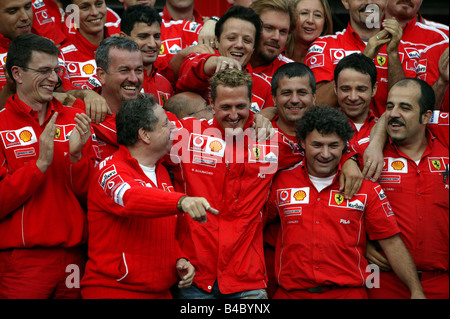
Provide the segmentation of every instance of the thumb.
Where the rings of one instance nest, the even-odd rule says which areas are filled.
[[[217,215],[219,212],[218,210],[211,207],[209,203],[206,199],[204,199],[204,203],[203,203],[205,210],[213,214],[213,215]]]

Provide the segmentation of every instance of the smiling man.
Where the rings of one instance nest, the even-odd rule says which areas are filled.
[[[376,94],[378,85],[377,78],[377,71],[373,60],[360,53],[356,53],[343,58],[338,64],[334,72],[335,91],[339,106],[349,119],[355,133],[350,142],[363,152],[369,144],[371,131],[377,119],[369,108],[373,98]]]
[[[0,204],[0,231],[3,235],[0,240],[0,298],[28,299],[55,298],[80,298],[80,289],[71,289],[66,285],[67,265],[75,265],[78,269],[78,274],[83,275],[85,256],[83,247],[87,240],[86,217],[82,204],[87,200],[87,179],[94,169],[94,164],[97,157],[91,137],[90,118],[77,108],[63,106],[60,102],[53,98],[53,90],[58,81],[59,66],[58,61],[59,51],[51,40],[32,34],[19,35],[11,44],[6,65],[10,77],[15,81],[17,92],[7,100],[5,107],[0,113],[0,130],[2,138],[0,145],[0,163],[8,172],[1,181]],[[85,109],[84,103],[78,100],[81,109]]]
[[[418,61],[418,49],[408,48],[407,44],[401,41],[402,29],[397,20],[393,19],[384,19],[384,13],[388,0],[361,1],[357,0],[342,0],[343,5],[349,13],[350,21],[346,29],[331,36],[319,37],[311,46],[304,62],[311,68],[315,75],[317,83],[317,91],[318,103],[326,103],[332,106],[338,107],[336,95],[333,89],[334,83],[334,69],[341,59],[348,55],[359,52],[374,60],[378,73],[378,89],[370,108],[378,118],[384,113],[387,93],[389,89],[398,81],[406,76],[411,77],[416,77],[417,73],[415,66]]]
[[[281,156],[292,152],[292,146],[277,133],[270,141],[257,141],[251,133],[251,128],[254,116],[250,109],[252,93],[252,76],[245,71],[233,69],[226,69],[215,74],[211,79],[211,105],[215,113],[214,119],[208,121],[188,118],[179,121],[178,127],[182,127],[175,136],[170,158],[175,178],[174,186],[176,190],[186,192],[190,197],[202,193],[211,205],[219,210],[219,216],[208,216],[208,222],[204,225],[196,225],[184,216],[179,217],[179,238],[181,247],[196,268],[196,275],[193,286],[185,290],[177,290],[176,298],[238,298],[259,299],[266,298],[266,277],[262,241],[262,227],[261,210],[264,204],[271,180],[279,167],[284,167],[298,160],[298,156]]]
[[[409,289],[413,298],[424,298],[423,291],[419,281],[414,263],[400,236],[394,213],[388,209],[389,203],[385,197],[379,195],[381,188],[376,182],[364,181],[359,191],[351,200],[347,200],[338,189],[338,180],[341,173],[340,160],[353,133],[353,129],[345,116],[335,108],[318,106],[309,109],[297,123],[297,136],[305,155],[304,160],[290,169],[280,171],[272,183],[267,209],[269,221],[279,215],[282,226],[278,235],[276,250],[276,271],[279,287],[274,298],[279,299],[367,299],[366,286],[366,278],[371,272],[367,270],[367,261],[360,259],[365,250],[366,236],[379,242],[384,249],[396,272]]]
[[[448,172],[449,166],[448,129],[446,135],[447,146],[432,134],[430,128],[435,125],[428,124],[433,115],[433,109],[435,98],[432,88],[422,79],[408,78],[397,83],[389,92],[385,116],[385,130],[390,138],[384,150],[384,167],[379,181],[396,215],[402,238],[414,259],[427,298],[448,299],[449,295],[449,182]],[[373,252],[368,258],[389,271],[380,272],[380,288],[369,290],[369,297],[375,299],[396,298],[407,298],[408,290],[400,284],[399,279],[391,270],[389,264],[379,252]]]
[[[216,72],[230,68],[235,68],[239,70],[244,70],[253,75],[253,82],[251,110],[256,113],[264,108],[273,106],[270,91],[270,83],[261,77],[253,73],[252,67],[249,62],[256,45],[259,41],[261,30],[261,21],[258,16],[252,9],[239,6],[233,6],[223,15],[217,23],[215,28],[216,44],[218,51],[216,54],[206,54],[191,53],[184,61],[179,72],[179,79],[177,83],[177,89],[181,91],[192,91],[201,95],[208,101],[210,97],[210,86],[208,81]]]

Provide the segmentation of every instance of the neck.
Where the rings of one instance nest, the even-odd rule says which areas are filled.
[[[144,69],[145,69],[147,75],[150,76],[153,70],[153,64],[146,64],[148,65],[144,65]]]
[[[297,62],[304,63],[307,53],[311,44],[312,43],[307,44],[301,41],[295,41],[294,50],[293,56],[292,59]]]
[[[277,124],[280,130],[286,134],[291,136],[295,136],[296,135],[295,130],[295,123],[287,123],[279,118],[278,117]]]
[[[116,101],[115,99],[111,98],[109,94],[107,94],[103,89],[101,95],[106,101],[110,109],[113,114],[117,114],[119,112],[122,101]]]
[[[80,32],[82,36],[86,38],[92,45],[99,46],[101,42],[104,38],[104,30],[103,30],[100,32],[93,34],[89,33],[85,33],[83,30],[79,29]]]
[[[149,152],[148,149],[148,145],[143,145],[141,141],[138,141],[138,142],[131,146],[126,146],[129,151],[131,156],[136,159],[139,164],[148,167],[154,167],[158,161],[160,156],[155,152]]]
[[[407,140],[400,142],[396,142],[397,148],[411,159],[414,161],[419,161],[422,157],[423,153],[424,153],[427,146],[428,141],[426,136],[424,132],[420,137],[415,138],[413,137]]]
[[[194,21],[194,6],[182,9],[176,9],[172,7],[167,3],[166,2],[166,7],[171,17],[175,20],[183,20]]]
[[[47,107],[48,103],[42,103],[30,100],[21,92],[17,92],[17,95],[21,101],[27,105],[33,110],[37,112],[38,116],[39,123],[41,126],[44,122],[47,114]]]

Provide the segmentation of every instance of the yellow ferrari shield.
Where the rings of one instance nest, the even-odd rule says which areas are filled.
[[[56,127],[56,131],[55,138],[58,139],[61,135],[61,128],[60,127]]]
[[[261,155],[261,151],[259,147],[255,147],[251,150],[253,150],[253,153],[255,157],[258,160],[259,159]]]
[[[337,205],[338,205],[342,204],[344,200],[344,196],[341,194],[335,194],[334,198]]]
[[[439,160],[433,160],[431,161],[433,166],[438,170],[440,170],[442,166],[441,161]]]
[[[380,66],[384,66],[385,62],[386,64],[387,58],[384,56],[377,56],[377,61]]]

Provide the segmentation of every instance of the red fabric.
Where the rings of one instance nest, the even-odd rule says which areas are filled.
[[[68,135],[75,127],[75,114],[81,111],[71,107],[65,107],[55,99],[49,103],[45,123],[40,127],[36,112],[19,100],[15,94],[6,101],[5,109],[0,112],[0,131],[1,135],[0,156],[0,163],[8,169],[8,174],[0,182],[0,208],[0,234],[0,249],[31,247],[39,246],[46,247],[72,247],[85,243],[87,235],[85,212],[80,203],[86,203],[87,185],[86,181],[93,169],[93,165],[97,157],[94,143],[90,139],[83,149],[83,158],[75,164],[71,163],[68,155],[69,147],[69,139]],[[54,142],[54,151],[53,162],[44,174],[35,166],[39,155],[39,138],[54,111],[59,113],[56,121],[57,131]]]
[[[409,299],[411,296],[409,289],[403,284],[393,272],[380,272],[380,278],[379,287],[375,288],[367,289],[369,299]],[[433,274],[433,272],[423,272],[421,276],[422,277],[421,282],[425,296],[429,299],[449,299],[449,277],[448,273],[444,274]]]
[[[268,221],[279,215],[281,220],[281,229],[278,233],[275,272],[278,283],[284,289],[289,291],[307,289],[323,285],[332,285],[352,287],[364,287],[366,278],[371,273],[366,271],[367,263],[365,259],[366,234],[373,240],[391,237],[399,232],[394,214],[389,208],[389,203],[383,193],[379,184],[364,180],[359,192],[353,196],[351,200],[345,200],[339,190],[339,170],[332,184],[319,192],[311,182],[304,161],[291,168],[279,172],[272,184],[267,205]]]
[[[350,145],[354,145],[354,149],[358,149],[362,153],[363,153],[369,144],[370,140],[370,134],[373,127],[376,123],[377,119],[369,109],[369,116],[366,118],[364,123],[360,130],[358,131],[353,121],[349,120],[349,121],[353,128],[355,132],[352,138],[349,142]]]
[[[227,294],[248,290],[266,288],[266,277],[264,261],[262,230],[263,225],[262,210],[272,178],[278,168],[286,166],[299,160],[299,156],[283,158],[282,154],[292,153],[291,146],[283,141],[278,132],[272,141],[257,144],[248,136],[238,141],[225,139],[224,132],[215,119],[208,121],[190,118],[178,121],[178,130],[171,153],[173,166],[181,160],[177,166],[171,167],[175,177],[175,189],[186,193],[191,196],[201,196],[206,198],[212,207],[219,210],[219,216],[208,214],[208,222],[204,224],[193,223],[187,216],[180,216],[177,233],[183,250],[196,268],[194,283],[197,287],[210,292],[216,280],[222,293]],[[245,128],[250,127],[254,116],[250,116]],[[274,162],[268,161],[270,156]]]
[[[81,299],[79,283],[83,274],[86,256],[82,248],[77,247],[69,249],[57,248],[47,248],[17,249],[0,251],[0,299]]]
[[[449,270],[449,178],[444,182],[443,174],[445,170],[445,165],[449,165],[449,150],[428,132],[428,145],[418,165],[401,151],[391,142],[386,147],[384,151],[384,167],[379,180],[392,207],[395,212],[401,232],[401,236],[414,260],[418,270]]]
[[[71,82],[76,89],[86,89],[90,87],[84,86],[91,76],[93,76],[96,72],[97,65],[95,59],[95,52],[99,46],[94,45],[82,36],[80,32],[76,32],[76,34],[70,36],[60,49],[63,58],[65,63],[64,67],[65,71],[68,75]],[[109,37],[109,33],[105,27],[105,38]]]
[[[425,81],[432,86],[433,86],[436,81],[439,77],[439,60],[442,54],[449,46],[449,40],[434,44],[425,48],[418,63],[417,70],[417,77]],[[449,91],[448,86],[440,109],[440,110],[445,112],[449,112]]]
[[[314,74],[317,84],[324,81],[328,82],[334,80],[334,70],[338,62],[347,55],[358,52],[363,52],[366,46],[359,36],[353,29],[349,23],[347,29],[330,36],[319,37],[311,46],[305,59],[305,64],[310,67]],[[386,44],[380,50],[378,56],[374,60],[378,74],[378,89],[373,101],[371,108],[376,117],[380,117],[385,111],[388,91],[388,57],[386,51]],[[420,56],[419,48],[410,47],[402,41],[399,46],[399,56],[406,77],[416,77],[416,68],[417,62]]]
[[[160,163],[156,163],[156,173],[158,185],[154,185],[125,147],[120,146],[118,151],[111,157],[99,164],[99,171],[91,180],[88,197],[88,226],[89,230],[88,251],[89,258],[86,264],[86,270],[82,282],[82,287],[102,287],[122,289],[133,292],[164,293],[177,281],[176,261],[184,256],[175,237],[176,215],[181,213],[177,210],[177,203],[184,194],[173,192],[169,175],[166,169]]]
[[[39,35],[53,40],[56,45],[61,44],[66,40],[66,36],[63,30],[63,26],[62,17],[58,6],[54,0],[43,0],[39,1],[34,1],[32,5],[33,5],[33,12],[34,14],[32,28],[33,28],[33,32]]]

